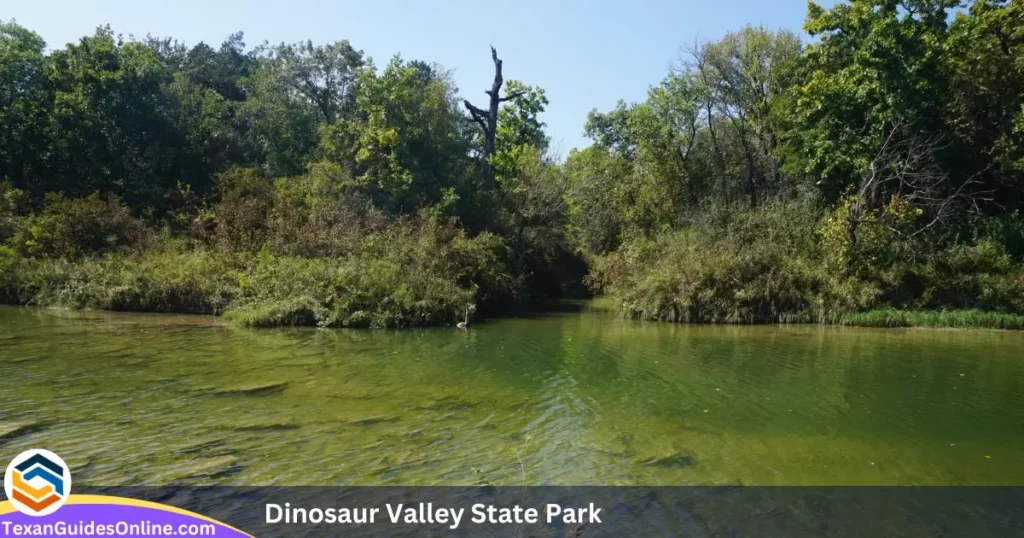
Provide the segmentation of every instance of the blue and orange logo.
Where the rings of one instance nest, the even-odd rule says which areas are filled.
[[[4,490],[9,500],[20,512],[32,516],[43,516],[53,513],[63,505],[70,493],[71,479],[69,468],[62,459],[52,452],[41,449],[33,449],[21,453],[8,465],[4,479]]]

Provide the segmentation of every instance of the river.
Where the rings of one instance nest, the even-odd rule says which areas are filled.
[[[542,485],[672,485],[695,484],[799,485],[912,484],[1024,484],[1024,333],[990,331],[865,329],[811,326],[690,326],[624,321],[592,302],[535,317],[493,320],[465,331],[452,328],[398,331],[292,329],[252,330],[229,327],[212,317],[60,311],[0,306],[0,451],[6,458],[31,447],[48,448],[66,459],[78,484],[109,485],[212,484],[263,485]]]

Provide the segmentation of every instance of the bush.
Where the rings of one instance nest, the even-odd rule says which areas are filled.
[[[20,218],[27,212],[28,200],[26,193],[19,189],[14,188],[9,182],[0,182],[0,245],[16,234],[19,224]]]
[[[345,256],[303,257],[276,255],[268,244],[258,254],[197,247],[186,240],[162,238],[148,249],[135,252],[119,251],[88,257],[27,257],[6,246],[0,249],[0,299],[14,303],[93,309],[224,314],[228,320],[247,326],[316,325],[327,327],[397,327],[452,324],[463,319],[466,310],[494,297],[513,297],[516,283],[506,271],[504,241],[488,233],[472,239],[454,225],[423,218],[403,218],[361,238]]]
[[[309,257],[340,256],[358,251],[364,235],[383,228],[388,222],[379,211],[374,210],[371,204],[351,189],[346,175],[336,165],[320,164],[313,167],[307,175],[278,179],[275,183],[272,208],[269,216],[270,242],[276,254]]]
[[[812,214],[781,203],[721,221],[707,221],[683,230],[662,234],[652,240],[638,239],[628,242],[616,253],[599,260],[591,277],[592,282],[612,295],[625,313],[634,318],[681,322],[716,323],[820,322],[835,320],[844,311],[869,305],[879,291],[859,282],[848,280],[826,269],[811,238],[817,223]]]
[[[397,327],[451,324],[462,319],[466,310],[494,295],[510,295],[511,281],[501,261],[503,244],[497,237],[486,233],[472,240],[451,225],[441,225],[425,219],[403,219],[363,238],[358,253],[336,258],[305,258],[273,255],[268,248],[261,252],[255,265],[245,276],[241,294],[225,315],[226,319],[246,326],[292,325],[296,324],[329,327]]]
[[[1014,262],[1003,246],[988,239],[983,239],[972,245],[956,244],[933,254],[913,272],[912,278],[915,285],[920,291],[911,303],[912,308],[927,309],[970,309],[997,310],[1024,313],[1024,268]]]
[[[128,311],[172,312],[214,314],[221,312],[238,292],[239,271],[216,253],[200,251],[192,252],[152,251],[144,254],[130,255],[115,253],[99,258],[73,260],[49,258],[20,260],[13,269],[12,276],[15,282],[7,284],[8,301],[34,305]]]
[[[837,258],[835,237],[846,237],[835,231],[835,214],[816,221],[814,212],[788,204],[778,204],[720,219],[711,214],[687,228],[648,239],[629,240],[618,252],[597,260],[589,277],[593,286],[612,294],[625,314],[634,318],[684,322],[740,323],[769,322],[834,322],[881,325],[916,325],[971,326],[978,310],[995,311],[994,315],[1024,313],[1024,270],[999,243],[989,239],[937,248],[921,240],[888,245],[880,238],[861,251],[862,257],[856,267],[847,268],[842,247]],[[903,310],[880,310],[894,307],[910,310],[967,310],[975,313],[939,317],[931,321],[916,313],[909,322]],[[1015,323],[994,319],[977,322],[988,327]]]
[[[98,194],[93,194],[85,198],[71,199],[58,195],[48,195],[46,205],[41,213],[21,218],[13,235],[9,240],[9,244],[24,255],[32,257],[76,258],[84,255],[105,253],[121,249],[142,248],[149,243],[150,233],[142,221],[132,216],[116,196],[102,197]]]
[[[233,251],[256,251],[269,239],[267,219],[271,206],[272,183],[258,174],[257,170],[239,168],[228,171],[216,176],[216,191],[220,198],[211,215],[200,214],[193,226],[198,233],[205,234],[212,226],[215,242],[220,248]]]

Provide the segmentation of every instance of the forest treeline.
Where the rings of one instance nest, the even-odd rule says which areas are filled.
[[[12,22],[0,23],[0,298],[11,303],[129,310],[219,313],[242,324],[377,327],[446,324],[556,297],[603,292],[628,317],[686,322],[812,322],[905,325],[917,323],[1024,327],[1024,26],[1024,1],[851,0],[827,9],[809,3],[805,40],[795,33],[749,26],[712,41],[684,46],[677,63],[643,101],[589,114],[584,130],[593,144],[562,159],[552,154],[541,116],[549,104],[543,90],[514,79],[515,59],[505,68],[492,48],[495,80],[479,81],[491,101],[480,107],[460,97],[449,72],[437,64],[395,57],[381,67],[348,42],[246,46],[238,33],[217,47],[159,38],[124,39],[105,27],[63,48],[48,50],[40,36]]]

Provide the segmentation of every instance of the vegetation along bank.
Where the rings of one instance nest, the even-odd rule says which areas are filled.
[[[590,113],[584,129],[592,144],[564,157],[553,155],[540,116],[549,104],[543,89],[510,78],[497,51],[490,51],[495,75],[482,102],[462,99],[445,67],[396,57],[380,66],[348,42],[246,46],[240,33],[216,47],[161,38],[123,39],[108,28],[51,51],[37,34],[10,21],[0,25],[0,301],[15,304],[143,311],[214,313],[248,326],[392,327],[455,324],[468,316],[493,315],[558,297],[605,293],[626,317],[666,321],[728,323],[804,322],[888,326],[1024,327],[1024,20],[1024,2],[997,0],[848,0],[828,9],[810,3],[805,26],[809,41],[791,32],[748,27],[690,48],[644,101]]]

